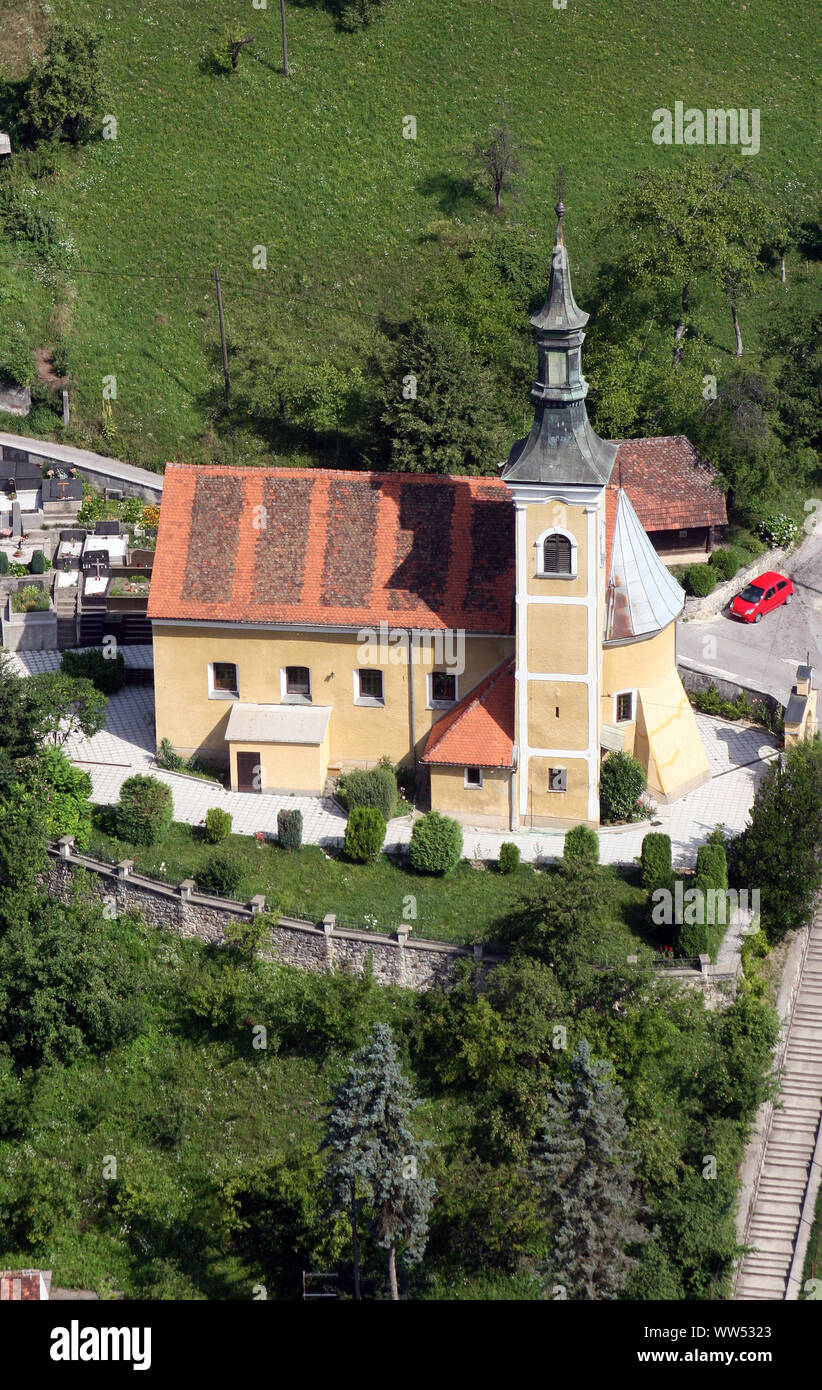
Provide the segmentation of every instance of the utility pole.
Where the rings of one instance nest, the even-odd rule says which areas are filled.
[[[223,366],[225,385],[225,401],[226,407],[230,407],[230,388],[229,371],[226,342],[222,299],[219,266],[215,270],[216,287]]]
[[[289,73],[286,27],[285,0],[280,0],[283,50],[283,62],[284,76],[288,79]]]

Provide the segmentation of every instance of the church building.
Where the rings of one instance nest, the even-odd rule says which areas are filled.
[[[605,442],[596,435],[587,415],[581,353],[587,316],[574,301],[560,203],[552,271],[545,305],[532,319],[538,352],[532,431],[514,445],[497,479],[322,470],[167,466],[148,612],[153,630],[157,740],[227,765],[235,790],[321,794],[337,772],[388,758],[413,766],[434,807],[470,825],[508,828],[598,823],[598,782],[602,759],[620,748],[636,754],[647,771],[649,793],[656,802],[672,801],[711,777],[706,757],[676,665],[676,624],[685,596],[653,548],[621,479],[620,453],[629,449],[633,466],[656,441]]]

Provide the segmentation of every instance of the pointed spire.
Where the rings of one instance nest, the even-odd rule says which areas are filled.
[[[571,331],[582,328],[588,323],[589,315],[578,307],[573,294],[568,257],[564,234],[563,221],[566,210],[561,197],[554,208],[558,219],[552,262],[552,269],[545,303],[540,311],[531,317],[530,322],[535,328],[559,331]]]
[[[501,476],[511,482],[536,483],[556,482],[601,486],[609,480],[618,445],[601,440],[590,424],[584,403],[588,387],[581,370],[581,348],[588,316],[574,301],[563,223],[566,210],[560,193],[555,209],[558,219],[550,280],[544,306],[530,321],[535,330],[538,358],[537,376],[530,391],[535,403],[535,418],[529,437],[514,444]]]

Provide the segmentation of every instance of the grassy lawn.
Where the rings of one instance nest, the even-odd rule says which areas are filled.
[[[228,331],[235,343],[249,312],[303,349],[308,345],[345,365],[367,349],[375,317],[413,304],[422,244],[434,221],[494,223],[490,196],[477,198],[466,185],[464,151],[497,117],[504,101],[524,167],[516,202],[507,200],[501,221],[516,220],[542,241],[553,235],[556,167],[564,163],[577,296],[583,306],[608,236],[608,199],[632,171],[682,155],[651,143],[652,111],[675,103],[761,108],[761,151],[749,163],[766,187],[788,186],[812,208],[819,164],[813,47],[806,0],[737,2],[662,0],[579,0],[558,11],[542,0],[453,0],[444,12],[440,0],[388,1],[384,17],[359,34],[342,33],[321,3],[288,3],[290,77],[282,78],[278,6],[243,7],[243,27],[256,37],[233,76],[214,75],[205,57],[223,25],[238,14],[234,0],[200,0],[194,5],[138,0],[53,0],[54,14],[98,23],[106,38],[105,64],[119,137],[66,152],[65,167],[41,193],[73,245],[64,270],[45,279],[17,247],[0,245],[0,263],[21,264],[23,272],[0,268],[0,289],[21,322],[40,324],[45,343],[62,331],[68,343],[76,437],[100,446],[102,376],[117,374],[114,451],[155,468],[171,457],[210,458],[215,450],[209,415],[221,391],[213,272],[221,265]],[[787,291],[772,272],[741,312],[747,354],[755,351],[767,311],[794,294],[814,295],[819,274],[791,260]],[[0,56],[13,61],[14,76],[24,72],[43,25],[42,7],[27,0],[4,0]],[[734,349],[730,314],[719,298],[707,306],[708,339],[721,361]],[[253,247],[266,246],[268,270],[252,268]],[[401,135],[407,113],[418,120],[415,141]],[[259,457],[259,440],[237,446]]]
[[[326,913],[335,912],[341,926],[394,930],[403,920],[403,910],[409,897],[413,898],[417,916],[410,923],[417,936],[458,943],[493,939],[494,928],[533,884],[536,876],[552,871],[523,865],[512,875],[502,875],[492,866],[479,870],[464,860],[447,878],[420,875],[381,856],[375,864],[361,865],[330,856],[317,846],[305,846],[297,852],[282,851],[277,845],[259,845],[249,836],[231,835],[227,841],[243,866],[243,876],[237,897],[244,902],[260,892],[280,913],[320,921]],[[132,846],[105,833],[106,808],[96,808],[89,853],[99,851],[110,860],[132,859],[139,871],[177,883],[190,876],[197,882],[199,869],[213,851],[196,827],[176,823],[155,847]],[[609,866],[598,870],[608,885],[608,907],[603,916],[602,955],[632,953],[650,939],[645,932],[642,911],[646,896],[636,882]]]

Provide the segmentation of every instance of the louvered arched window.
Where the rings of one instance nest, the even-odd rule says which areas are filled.
[[[555,532],[546,537],[543,543],[542,569],[544,574],[555,574],[570,575],[572,571],[572,549],[570,539],[566,536]]]

